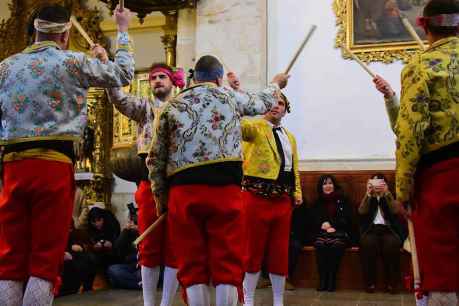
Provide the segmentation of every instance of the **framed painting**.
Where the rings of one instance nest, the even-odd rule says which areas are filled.
[[[361,59],[366,62],[377,61],[381,61],[387,63],[397,60],[407,61],[419,48],[402,23],[402,17],[406,17],[414,27],[421,38],[425,40],[425,35],[422,29],[415,26],[416,22],[416,17],[422,15],[422,9],[428,0],[334,0],[333,6],[337,20],[338,32],[336,40],[336,47],[343,48],[343,55],[346,59],[350,57],[343,47],[349,48],[352,51]]]

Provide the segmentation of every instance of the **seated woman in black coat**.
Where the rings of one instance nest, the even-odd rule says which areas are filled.
[[[336,275],[339,269],[340,263],[345,250],[350,243],[351,239],[352,223],[352,210],[345,198],[334,177],[330,175],[324,175],[319,178],[317,185],[318,198],[313,208],[313,212],[316,234],[314,244],[316,251],[317,262],[320,280],[318,291],[335,291],[336,287]]]
[[[113,213],[108,210],[97,207],[94,207],[90,209],[88,216],[88,232],[90,244],[89,248],[92,259],[95,262],[98,269],[102,269],[104,273],[109,265],[116,263],[116,257],[113,250],[114,244],[120,233],[120,225]],[[94,278],[95,274],[91,277]]]
[[[364,277],[366,284],[366,291],[372,293],[375,289],[377,256],[381,255],[384,267],[386,288],[388,292],[395,293],[401,277],[400,272],[400,248],[407,235],[406,229],[402,224],[396,214],[397,210],[393,196],[388,189],[386,178],[381,174],[376,174],[371,177],[367,184],[367,192],[362,201],[358,210],[360,217],[360,227],[361,235],[360,246]]]

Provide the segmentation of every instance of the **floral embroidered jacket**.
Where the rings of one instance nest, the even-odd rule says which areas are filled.
[[[137,123],[137,150],[138,154],[147,154],[149,150],[153,134],[153,125],[154,119],[159,112],[161,107],[166,104],[158,99],[132,96],[124,93],[121,88],[113,88],[109,90],[109,94],[110,100],[116,108],[119,111],[124,115]]]
[[[281,159],[276,144],[271,125],[263,118],[250,119],[244,118],[241,122],[242,131],[244,160],[243,165],[244,175],[254,177],[272,180],[276,180],[279,174],[281,163]],[[293,170],[295,179],[294,194],[295,199],[302,199],[302,195],[298,164],[298,152],[295,137],[290,132],[283,128],[287,135],[292,148],[293,160]]]
[[[240,122],[241,116],[247,115],[251,116],[261,114],[269,110],[276,101],[275,97],[279,87],[273,84],[269,85],[267,89],[257,94],[248,94],[235,96],[233,91],[210,83],[202,83],[184,91],[165,105],[155,124],[155,130],[149,154],[147,160],[147,165],[154,195],[160,197],[168,190],[167,179],[180,171],[194,167],[230,161],[242,161],[242,139]]]
[[[69,140],[75,140],[81,135],[87,120],[87,111],[86,98],[89,87],[118,87],[128,85],[134,76],[134,61],[129,49],[129,37],[127,33],[118,33],[117,48],[114,62],[103,63],[97,59],[90,58],[83,53],[61,50],[55,42],[47,41],[36,43],[23,51],[8,58],[0,63],[0,101],[1,113],[0,144],[9,144],[27,141],[52,139]]]
[[[459,141],[459,37],[449,37],[435,42],[428,50],[413,58],[409,64],[402,70],[402,90],[399,115],[396,125],[397,143],[396,158],[397,162],[396,179],[396,191],[397,199],[401,201],[408,201],[413,191],[413,178],[418,163],[423,154],[431,152],[448,145]]]

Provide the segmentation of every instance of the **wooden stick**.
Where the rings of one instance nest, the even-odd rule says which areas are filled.
[[[367,64],[366,64],[361,60],[350,50],[346,47],[345,48],[345,49],[358,64],[374,79],[376,76],[376,74],[369,68]]]
[[[123,11],[125,6],[124,5],[124,0],[119,0],[119,5],[120,11]]]
[[[288,74],[297,60],[299,56],[317,28],[317,26],[316,25],[312,25],[309,31],[304,40],[295,54],[291,60],[285,71],[285,74]]]
[[[418,259],[416,247],[415,237],[413,224],[411,220],[408,220],[409,239],[410,243],[412,261],[414,280],[415,285],[420,283],[420,276]]]
[[[413,278],[415,293],[415,297],[416,305],[419,306],[427,306],[427,301],[425,297],[418,299],[417,292],[417,288],[418,290],[421,286],[421,282],[419,266],[415,237],[414,228],[413,224],[410,218],[407,222],[408,224],[408,229],[411,252],[412,265],[413,271]],[[411,209],[412,208],[408,207],[409,212],[411,215]]]
[[[426,49],[426,48],[422,40],[417,33],[409,21],[406,17],[403,17],[402,19],[402,23],[403,23],[406,29],[412,37],[418,44],[420,46],[421,50],[425,51]]]
[[[90,38],[86,31],[85,31],[81,25],[76,19],[74,16],[70,16],[72,17],[70,19],[73,25],[79,32],[88,43],[90,46],[90,48],[93,48],[95,45],[94,41]]]
[[[165,218],[167,213],[164,213],[151,225],[132,243],[136,246],[142,241],[146,238],[146,236],[150,234],[153,231],[162,223]]]

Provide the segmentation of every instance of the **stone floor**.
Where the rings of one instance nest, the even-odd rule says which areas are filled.
[[[330,306],[415,306],[414,298],[412,294],[390,295],[381,293],[369,294],[357,291],[341,291],[334,293],[319,293],[312,289],[299,289],[292,291],[286,291],[284,305],[297,306],[320,306],[318,305]],[[54,305],[60,306],[142,306],[141,291],[110,290],[102,290],[94,292],[64,297],[56,299]],[[272,306],[271,289],[258,289],[256,292],[256,306]],[[174,306],[184,306],[177,293]]]

